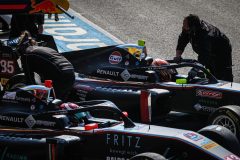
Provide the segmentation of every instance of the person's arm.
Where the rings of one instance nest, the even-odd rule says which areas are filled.
[[[182,53],[183,55],[183,50],[176,50],[176,57],[181,57]]]
[[[177,46],[176,49],[176,57],[181,58],[181,57],[183,53],[185,48],[189,42],[189,35],[187,33],[183,32],[179,35]]]

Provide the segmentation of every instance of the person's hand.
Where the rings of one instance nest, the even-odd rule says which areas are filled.
[[[181,56],[177,56],[172,59],[177,63],[180,63],[182,59],[182,57]]]

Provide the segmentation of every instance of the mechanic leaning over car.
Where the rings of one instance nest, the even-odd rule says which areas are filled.
[[[221,32],[218,28],[212,25],[205,21],[199,19],[198,15],[191,14],[184,18],[183,23],[182,31],[178,39],[178,43],[176,49],[176,55],[175,60],[180,61],[182,55],[186,46],[190,42],[194,51],[198,54],[198,61],[202,64],[218,79],[229,81],[233,82],[232,65],[232,48],[229,40],[225,34]]]
[[[10,23],[11,27],[9,38],[14,38],[19,37],[19,36],[22,32],[26,30],[30,32],[33,37],[35,37],[39,34],[41,34],[43,33],[44,15],[43,13],[39,13],[37,14],[14,14],[12,15],[11,24]]]
[[[21,35],[18,50],[21,56],[21,59],[23,70],[26,76],[26,80],[28,84],[35,84],[36,82],[34,76],[34,72],[40,75],[42,81],[43,80],[51,80],[53,81],[53,85],[56,95],[57,99],[65,100],[65,99],[72,88],[75,80],[75,76],[74,69],[71,63],[63,56],[55,50],[47,47],[37,46],[37,44],[35,40],[31,39],[30,33],[26,31],[24,31]]]

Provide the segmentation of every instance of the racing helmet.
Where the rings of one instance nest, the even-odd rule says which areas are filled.
[[[76,113],[70,117],[73,124],[74,125],[76,125],[77,126],[79,122],[83,122],[87,121],[87,113],[85,112],[80,112]],[[62,103],[59,107],[60,110],[73,110],[77,109],[82,108],[82,107],[74,103],[68,102],[66,103]]]
[[[128,52],[139,60],[141,61],[143,59],[147,56],[147,50],[145,45],[145,41],[143,40],[138,40],[138,44],[134,45],[127,45],[126,48]]]
[[[158,58],[157,58],[153,60],[152,65],[157,66],[159,66],[169,64],[168,62],[162,59]]]
[[[159,79],[163,82],[171,81],[172,77],[172,75],[174,75],[178,72],[174,69],[163,69],[158,71],[159,77]],[[156,66],[167,65],[170,64],[165,60],[158,58],[157,58],[152,62],[152,66]]]
[[[132,47],[128,47],[130,48],[127,48],[129,53],[136,57],[138,59],[140,59],[141,51],[140,49]]]
[[[63,103],[59,106],[60,110],[73,110],[81,107],[74,103]]]
[[[141,61],[142,59],[146,58],[147,54],[147,51],[146,46],[139,46],[135,45],[131,45],[127,47],[126,48],[128,52],[139,60]]]

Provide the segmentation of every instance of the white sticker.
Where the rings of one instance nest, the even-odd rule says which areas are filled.
[[[16,96],[16,92],[5,92],[3,96],[3,99],[14,100],[15,100]]]

